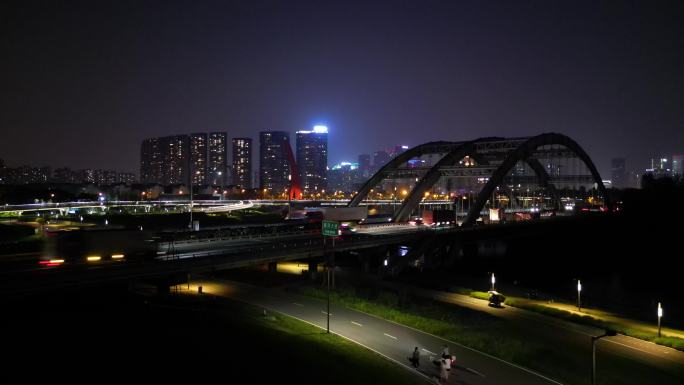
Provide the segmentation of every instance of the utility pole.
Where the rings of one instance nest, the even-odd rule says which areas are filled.
[[[325,244],[325,237],[328,236],[332,237],[332,252],[330,257],[326,261],[326,270],[327,292],[327,333],[330,334],[330,294],[331,274],[335,274],[330,269],[331,265],[334,269],[335,247],[335,238],[338,234],[339,230],[339,222],[324,220],[322,223],[322,233],[323,237],[324,256],[326,255]]]
[[[597,341],[602,338],[608,336],[614,336],[617,334],[616,331],[608,329],[603,335],[597,336],[591,336],[592,342],[592,364],[591,381],[591,385],[596,385],[596,350],[595,346]]]

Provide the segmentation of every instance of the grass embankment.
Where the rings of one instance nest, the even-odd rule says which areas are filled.
[[[426,384],[425,380],[368,350],[333,334],[329,335],[320,329],[294,319],[269,312],[265,318],[261,309],[241,302],[208,296],[164,295],[140,295],[115,288],[56,293],[50,296],[31,297],[4,304],[0,327],[13,331],[3,338],[3,348],[13,352],[3,359],[7,373],[27,376],[27,366],[35,369],[37,365],[54,380],[71,380],[87,375],[90,367],[96,375],[112,376],[125,375],[126,379],[152,376],[160,383],[172,376],[173,383],[188,375],[196,382],[216,381],[238,384],[251,383],[314,385],[379,384],[415,385]]]
[[[567,384],[581,384],[587,381],[576,368],[584,363],[566,351],[557,349],[532,340],[512,331],[506,322],[485,313],[463,308],[458,308],[437,302],[426,303],[413,300],[407,296],[381,291],[375,295],[361,292],[351,288],[339,288],[331,294],[331,302],[371,314],[448,339],[537,371]],[[327,292],[321,289],[309,287],[298,288],[298,293],[322,299],[326,298]],[[375,298],[360,298],[357,293],[362,296]]]
[[[576,323],[603,329],[610,329],[614,330],[618,333],[648,341],[661,345],[684,351],[684,339],[675,337],[658,337],[653,333],[634,326],[629,326],[627,322],[623,323],[603,320],[591,315],[582,315],[565,310],[543,305],[523,298],[513,297],[506,297],[505,304],[511,306]],[[453,287],[448,290],[456,293],[470,296],[477,299],[488,300],[488,294],[485,292],[474,291],[470,289],[459,287]]]
[[[288,361],[301,363],[300,373],[296,374],[294,378],[301,378],[305,376],[311,376],[313,367],[318,367],[320,372],[313,376],[317,378],[316,383],[339,384],[383,383],[392,384],[425,384],[426,380],[418,377],[373,352],[343,338],[333,335],[328,335],[318,328],[292,318],[278,314],[272,317],[262,317],[252,324],[253,332],[261,335],[269,339],[268,345],[280,345],[283,352],[282,358]]]
[[[202,333],[211,335],[211,343],[225,346],[229,350],[233,338],[239,339],[244,371],[248,372],[253,369],[255,378],[264,379],[281,382],[290,382],[296,379],[296,383],[313,384],[361,384],[388,383],[402,385],[425,384],[426,380],[413,374],[369,350],[336,335],[326,333],[321,329],[282,314],[268,312],[265,317],[262,309],[251,305],[222,298],[205,298],[192,296],[190,301],[203,303],[203,318],[212,320],[201,325],[208,330]]]
[[[524,299],[512,297],[507,297],[505,303],[507,305],[562,319],[572,322],[596,327],[604,329],[612,329],[619,333],[673,348],[684,351],[684,339],[673,337],[658,337],[654,333],[643,330],[637,327],[631,327],[624,323],[606,321],[590,315],[581,315],[564,310],[529,302]]]

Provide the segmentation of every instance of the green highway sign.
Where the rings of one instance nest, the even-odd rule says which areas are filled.
[[[322,223],[322,232],[323,236],[337,236],[338,234],[339,226],[339,222],[333,221],[324,220]]]

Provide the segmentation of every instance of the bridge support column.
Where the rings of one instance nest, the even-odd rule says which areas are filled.
[[[269,262],[268,265],[268,272],[271,273],[276,273],[277,271],[277,262]]]
[[[308,264],[308,273],[311,280],[314,281],[317,277],[317,269],[318,265],[317,262],[313,261],[315,262],[310,261]]]

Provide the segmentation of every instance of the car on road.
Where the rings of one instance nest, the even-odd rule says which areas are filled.
[[[504,296],[496,291],[492,290],[491,290],[489,291],[488,292],[489,296],[488,305],[492,307],[496,307],[498,308],[503,307],[502,304],[503,304],[505,300],[505,296]]]
[[[342,235],[352,235],[356,233],[356,228],[355,228],[348,223],[341,223],[339,227],[339,234]]]
[[[408,224],[419,226],[423,224],[423,222],[422,218],[416,217],[418,218],[414,218],[408,222],[410,223]]]

